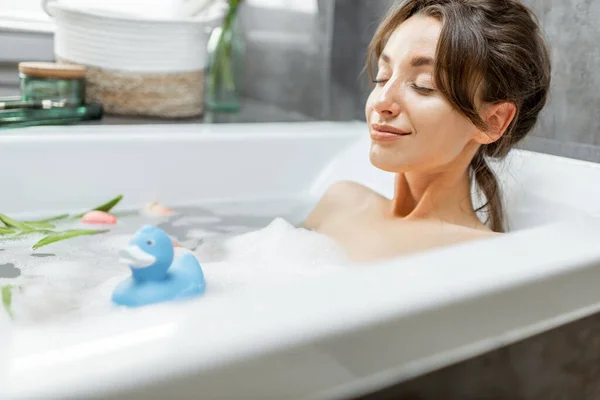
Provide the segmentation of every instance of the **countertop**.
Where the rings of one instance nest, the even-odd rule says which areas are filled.
[[[313,121],[313,118],[298,112],[283,109],[275,105],[270,104],[251,98],[244,98],[242,101],[242,107],[240,111],[233,113],[205,111],[203,115],[197,118],[167,119],[129,116],[121,116],[105,114],[102,120],[86,122],[82,122],[82,124],[100,125],[162,124],[179,123],[248,123],[271,122],[294,122]],[[0,87],[0,97],[19,96],[19,87]]]
[[[300,113],[283,109],[254,99],[246,98],[243,101],[241,110],[235,113],[215,112],[205,111],[201,117],[196,118],[174,119],[166,119],[105,115],[101,121],[89,122],[92,124],[118,124],[122,125],[135,124],[152,124],[175,123],[248,123],[271,122],[296,122],[311,121],[315,119]]]

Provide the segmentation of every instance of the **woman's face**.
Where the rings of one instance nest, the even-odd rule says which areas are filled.
[[[442,23],[433,18],[419,15],[412,17],[397,27],[388,40],[379,60],[375,87],[367,100],[366,109],[366,116],[372,141],[370,156],[372,164],[381,169],[392,172],[401,172],[414,171],[435,173],[444,170],[455,160],[466,151],[475,151],[477,147],[473,139],[479,132],[473,123],[454,109],[451,105],[437,90],[434,80],[434,60]]]

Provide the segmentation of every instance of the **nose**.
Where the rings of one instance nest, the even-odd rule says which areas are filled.
[[[390,81],[388,81],[374,101],[373,106],[374,110],[379,114],[387,118],[392,118],[400,114],[401,110],[399,95],[400,97],[400,90]]]

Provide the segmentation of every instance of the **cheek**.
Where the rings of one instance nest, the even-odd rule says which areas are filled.
[[[476,132],[474,125],[466,118],[460,114],[445,100],[436,96],[427,97],[408,91],[402,99],[402,112],[397,118],[406,126],[414,130],[417,134],[396,142],[383,145],[373,143],[370,154],[371,161],[376,167],[393,172],[404,172],[412,170],[429,169],[435,169],[447,164],[459,156]],[[377,95],[377,88],[370,93],[365,106],[366,119],[369,123],[375,114],[372,104]]]
[[[441,99],[434,97],[424,98],[422,97],[412,96],[416,98],[411,99],[410,104],[414,106],[411,107],[411,118],[417,132],[423,132],[427,133],[439,128],[450,122],[449,119],[451,115],[451,107],[448,105]]]
[[[417,134],[388,147],[373,146],[371,150],[371,162],[376,166],[382,169],[395,172],[404,172],[414,170],[434,170],[450,163],[460,155],[474,133],[474,126],[464,117],[454,110],[451,106],[441,99],[432,97],[428,98],[406,98],[405,116]]]
[[[414,109],[414,114],[413,123],[420,139],[424,139],[431,151],[444,151],[451,155],[455,155],[460,152],[471,138],[474,132],[474,127],[470,121],[452,108],[450,104],[439,98],[431,98],[421,102],[420,106]]]

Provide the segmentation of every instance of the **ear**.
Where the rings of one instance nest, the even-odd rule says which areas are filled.
[[[516,106],[510,102],[500,102],[502,103],[491,104],[487,106],[484,112],[485,119],[488,129],[477,135],[476,140],[481,144],[489,144],[495,142],[501,138],[516,115]]]

